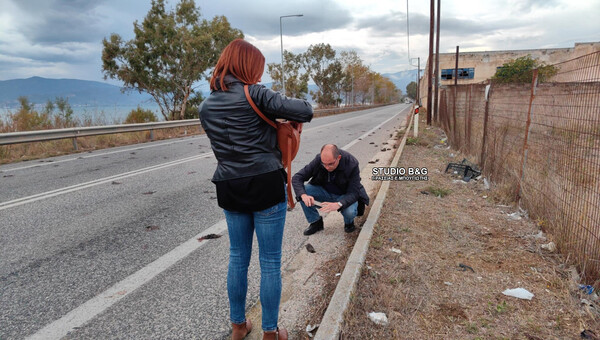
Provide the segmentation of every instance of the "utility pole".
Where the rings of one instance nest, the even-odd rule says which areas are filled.
[[[418,57],[418,65],[417,82],[417,96],[416,101],[418,106],[421,106],[420,95],[420,57]]]
[[[435,89],[432,114],[433,112],[433,120],[439,123],[438,111],[439,91],[439,76],[440,72],[439,67],[439,48],[440,30],[441,4],[441,0],[437,0],[437,12],[436,35],[436,48],[435,66],[436,64],[435,73]]]
[[[434,24],[434,17],[435,13],[434,8],[435,7],[434,0],[430,0],[430,24],[429,45],[428,68],[427,76],[428,82],[427,105],[427,125],[431,125],[432,91],[432,76],[433,60],[432,62],[433,54],[433,46]]]

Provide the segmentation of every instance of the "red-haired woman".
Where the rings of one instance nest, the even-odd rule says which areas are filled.
[[[230,255],[227,279],[227,287],[230,306],[230,318],[233,330],[232,339],[243,339],[250,331],[252,326],[245,316],[248,265],[251,257],[253,235],[256,231],[259,248],[259,257],[261,273],[260,294],[262,317],[263,339],[287,339],[287,331],[277,327],[281,290],[281,275],[280,270],[282,241],[287,207],[285,185],[286,175],[282,165],[281,153],[277,145],[276,130],[255,113],[244,94],[244,85],[248,83],[250,96],[262,112],[270,119],[281,118],[298,122],[307,122],[312,119],[313,111],[311,105],[305,100],[288,98],[259,84],[264,70],[265,58],[255,46],[241,39],[235,39],[224,49],[218,61],[210,82],[211,94],[200,106],[200,117],[202,125],[208,136],[218,164],[212,180],[216,185],[218,203],[225,213],[230,241]]]

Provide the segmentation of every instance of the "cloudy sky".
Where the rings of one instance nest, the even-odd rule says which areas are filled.
[[[296,53],[303,52],[312,44],[329,43],[338,51],[354,49],[373,70],[382,73],[392,73],[412,68],[408,62],[408,57],[421,57],[423,63],[427,57],[429,24],[429,2],[424,0],[408,0],[410,45],[407,38],[407,1],[375,0],[288,0],[284,1],[264,0],[195,0],[205,18],[209,19],[217,15],[225,15],[233,26],[242,30],[247,39],[264,52],[268,63],[280,61],[279,16],[302,13],[304,17],[283,19],[283,47]],[[101,70],[101,40],[116,32],[127,40],[133,38],[133,21],[142,21],[150,7],[151,0],[0,0],[0,80],[39,76],[51,78],[69,78],[104,81]],[[600,0],[442,0],[440,46],[440,52],[453,52],[458,44],[462,51],[479,51],[571,47],[577,42],[600,41]],[[172,9],[178,0],[169,0],[166,5]],[[266,74],[262,81],[270,81]],[[119,86],[118,81],[108,81]]]

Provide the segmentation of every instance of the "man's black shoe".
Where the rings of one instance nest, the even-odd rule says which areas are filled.
[[[345,224],[344,229],[346,233],[350,233],[354,231],[355,230],[355,226],[353,222],[349,224]]]
[[[324,228],[323,221],[322,216],[319,220],[312,223],[309,226],[303,233],[305,236],[311,235],[319,231],[324,230]]]

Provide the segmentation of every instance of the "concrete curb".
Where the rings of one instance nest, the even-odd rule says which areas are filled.
[[[389,181],[384,181],[381,186],[374,201],[367,219],[355,243],[328,307],[321,322],[320,326],[315,336],[315,340],[338,340],[344,318],[344,314],[354,291],[362,269],[373,233],[374,227],[380,215],[383,205],[390,183]],[[409,122],[407,126],[403,137],[390,166],[396,166],[402,153],[405,144],[413,121],[414,116],[411,109]]]

